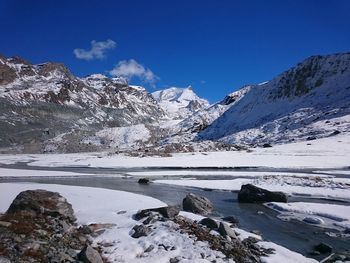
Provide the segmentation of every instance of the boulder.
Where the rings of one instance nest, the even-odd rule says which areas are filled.
[[[222,222],[221,221],[218,229],[218,232],[224,237],[225,237],[229,236],[228,237],[236,239],[237,238],[236,234],[232,228],[226,223]]]
[[[67,200],[58,193],[44,190],[28,190],[20,193],[17,196],[13,201],[6,213],[6,215],[13,215],[19,213],[28,212],[34,216],[37,215],[47,215],[60,218],[66,220],[71,223],[75,222],[76,218],[75,218],[73,209],[71,204],[67,202]]]
[[[143,225],[135,225],[133,228],[134,232],[131,236],[134,238],[138,238],[144,236],[148,236],[151,232],[151,228],[147,226]]]
[[[198,214],[206,215],[212,212],[213,210],[213,206],[210,200],[205,197],[199,196],[193,195],[195,194],[189,193],[183,200],[183,207],[184,211],[186,211]]]
[[[148,209],[141,210],[137,212],[134,216],[135,221],[136,220],[139,220],[150,215],[152,212],[156,212],[162,215],[163,217],[171,219],[178,215],[180,211],[179,207],[175,206],[165,206],[167,207],[163,207]]]
[[[203,219],[199,221],[199,224],[203,225],[209,228],[210,229],[217,229],[219,226],[217,222],[217,221],[214,220],[210,218],[203,218]]]
[[[285,193],[281,192],[272,192],[255,186],[251,184],[245,184],[247,185],[242,185],[241,189],[238,194],[238,201],[244,203],[254,203],[273,202],[287,202],[287,196]]]
[[[138,181],[139,184],[149,184],[150,182],[151,181],[147,178],[140,178]]]
[[[91,246],[87,245],[86,245],[78,255],[78,259],[83,262],[86,263],[103,263],[103,261],[99,253],[94,249]]]

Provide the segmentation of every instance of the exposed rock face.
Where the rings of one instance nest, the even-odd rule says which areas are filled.
[[[183,200],[183,209],[186,211],[204,215],[206,215],[212,212],[213,210],[213,206],[210,200],[205,197],[199,196],[193,195],[195,194],[189,193]]]
[[[281,192],[272,192],[255,186],[250,184],[245,184],[247,185],[242,185],[241,189],[238,194],[238,201],[244,203],[254,203],[273,202],[287,202],[287,196],[285,193]]]

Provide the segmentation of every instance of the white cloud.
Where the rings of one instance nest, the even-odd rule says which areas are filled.
[[[116,47],[116,42],[110,39],[109,39],[105,41],[100,41],[92,40],[91,43],[91,48],[90,50],[80,49],[81,48],[74,49],[73,53],[75,54],[76,58],[86,60],[101,59],[105,57],[105,52],[106,54],[107,50],[112,49]]]
[[[117,76],[126,78],[129,80],[134,77],[140,78],[142,80],[151,84],[155,84],[154,83],[158,78],[150,69],[146,68],[133,59],[129,59],[131,60],[124,60],[119,62],[109,73],[113,76]]]

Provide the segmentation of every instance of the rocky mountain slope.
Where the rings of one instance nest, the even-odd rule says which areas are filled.
[[[240,143],[258,145],[265,143],[283,143],[295,140],[311,140],[316,138],[329,136],[350,130],[350,52],[325,56],[313,56],[268,82],[258,85],[253,85],[247,90],[242,98],[228,109],[209,126],[198,134],[197,139],[218,140],[228,143]]]
[[[116,78],[111,79],[99,74],[81,78],[73,76],[66,67],[61,64],[53,63],[48,63],[37,65],[33,65],[18,57],[10,58],[0,57],[0,147],[6,147],[16,145],[34,147],[33,151],[40,150],[40,142],[60,136],[66,136],[75,137],[71,141],[77,142],[74,146],[79,152],[79,143],[82,136],[106,127],[118,127],[146,123],[151,123],[165,117],[165,113],[149,93],[141,87],[129,86],[124,79]]]

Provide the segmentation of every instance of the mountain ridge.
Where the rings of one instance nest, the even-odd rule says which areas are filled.
[[[94,74],[84,77],[76,77],[63,64],[50,62],[34,65],[19,57],[7,58],[0,56],[0,136],[0,147],[4,149],[8,147],[20,152],[55,152],[96,151],[110,149],[162,149],[185,150],[205,149],[210,150],[231,149],[230,145],[241,144],[255,146],[266,144],[277,144],[328,136],[337,133],[350,131],[350,106],[347,99],[350,95],[350,52],[323,56],[312,56],[267,82],[245,86],[227,95],[220,101],[211,105],[194,93],[192,87],[182,88],[172,87],[150,93],[144,87],[131,85],[123,78],[110,78],[102,74]]]

